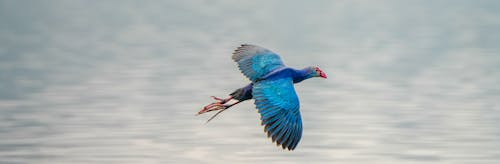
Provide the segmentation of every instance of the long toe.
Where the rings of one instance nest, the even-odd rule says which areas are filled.
[[[210,96],[215,100],[220,101],[224,100],[224,99],[214,96]]]
[[[209,112],[216,110],[220,110],[225,108],[224,105],[218,102],[214,103],[213,103],[206,106],[201,110],[199,111],[197,115],[198,115]]]
[[[213,96],[211,96],[212,98],[222,104],[224,104],[232,99],[232,96],[231,96],[227,98],[226,99]]]

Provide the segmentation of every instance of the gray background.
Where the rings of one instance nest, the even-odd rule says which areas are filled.
[[[0,2],[0,163],[277,163],[349,163],[354,164],[377,163],[498,163],[500,159],[500,5],[499,1],[277,1],[35,1],[4,1]],[[223,96],[248,83],[230,59],[231,52],[242,43],[258,44],[281,54],[287,65],[297,68],[318,64],[330,77],[326,80],[315,78],[298,84],[296,88],[301,100],[304,131],[302,140],[295,152],[284,151],[274,146],[264,133],[252,102],[246,102],[225,112],[209,124],[204,124],[210,115],[193,116],[201,107],[211,102],[210,95]]]

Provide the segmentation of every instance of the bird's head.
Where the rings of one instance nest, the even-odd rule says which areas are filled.
[[[321,70],[318,66],[312,66],[308,68],[311,70],[311,76],[314,77],[318,77],[325,78],[326,80],[327,76],[326,73]]]

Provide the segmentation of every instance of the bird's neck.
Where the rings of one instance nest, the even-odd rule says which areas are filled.
[[[300,70],[295,70],[295,73],[293,75],[293,81],[294,83],[298,83],[304,80],[312,77],[311,70],[309,68],[305,68]]]

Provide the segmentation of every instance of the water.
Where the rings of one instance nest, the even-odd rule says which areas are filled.
[[[150,1],[0,1],[0,126],[0,163],[312,163],[498,163],[500,159],[500,86],[500,10],[498,1],[378,1],[374,2],[356,1],[274,2],[192,1],[188,2]],[[249,82],[238,72],[229,55],[241,42],[261,45],[281,54],[287,65],[299,68],[317,64],[329,75],[329,79],[311,79],[297,85],[304,125],[303,137],[297,149],[291,152],[278,149],[265,136],[252,102],[246,102],[226,112],[208,124],[204,124],[210,115],[193,116],[201,107],[211,102],[210,95],[224,96]]]

